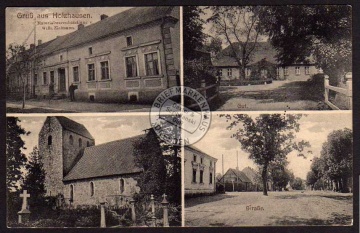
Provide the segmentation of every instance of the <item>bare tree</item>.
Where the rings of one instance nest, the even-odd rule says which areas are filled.
[[[245,77],[245,72],[246,66],[250,63],[260,37],[260,30],[258,30],[259,22],[260,7],[256,6],[214,6],[209,8],[212,12],[212,16],[206,20],[212,24],[212,29],[216,34],[218,36],[225,38],[226,41],[231,49],[231,53],[223,55],[229,56],[235,59],[240,68],[241,77]],[[238,48],[235,44],[239,44]]]

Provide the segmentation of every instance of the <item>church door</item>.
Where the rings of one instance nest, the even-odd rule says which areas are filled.
[[[66,90],[66,84],[65,69],[63,68],[59,68],[58,70],[59,86],[59,92],[65,92]]]

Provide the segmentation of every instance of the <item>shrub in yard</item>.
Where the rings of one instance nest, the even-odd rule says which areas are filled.
[[[206,86],[217,83],[216,82],[216,76],[217,72],[215,68],[206,60],[202,58],[198,58],[200,59],[186,60],[185,59],[184,66],[184,81],[185,86],[187,86],[193,88],[199,88],[202,80],[205,80]]]

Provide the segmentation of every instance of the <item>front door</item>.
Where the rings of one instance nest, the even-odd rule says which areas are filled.
[[[59,68],[58,70],[59,86],[59,92],[65,92],[66,90],[66,84],[65,69],[63,68]]]

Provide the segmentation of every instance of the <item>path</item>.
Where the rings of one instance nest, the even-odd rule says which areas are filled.
[[[220,87],[220,101],[214,105],[218,105],[214,109],[222,111],[234,111],[263,110],[318,110],[327,109],[327,106],[323,102],[323,93],[319,93],[319,91],[313,84],[306,81],[294,81],[273,81],[273,83],[265,85],[237,86],[225,87]]]
[[[264,226],[271,225],[275,226],[284,225],[351,225],[353,207],[352,206],[352,194],[341,194],[332,192],[312,191],[306,191],[302,193],[299,191],[290,191],[288,192],[269,192],[269,196],[263,196],[261,192],[240,192],[221,194],[213,196],[185,199],[185,216],[186,226]],[[264,210],[245,210],[250,204],[253,207],[261,206]]]

